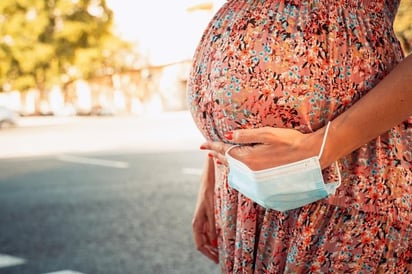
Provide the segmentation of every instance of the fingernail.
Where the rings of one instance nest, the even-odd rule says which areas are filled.
[[[213,158],[213,154],[209,153],[208,152],[208,157],[211,158]]]
[[[217,164],[222,165],[223,163],[219,160],[217,158],[216,162]]]
[[[215,239],[211,241],[211,245],[216,248],[218,245],[217,239]]]
[[[225,133],[224,136],[226,139],[231,140],[233,139],[233,132],[231,131],[229,131]]]
[[[203,145],[201,145],[200,148],[201,150],[205,150],[207,148]]]

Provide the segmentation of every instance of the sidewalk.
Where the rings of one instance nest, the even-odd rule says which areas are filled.
[[[68,117],[60,116],[35,116],[31,117],[19,117],[17,127],[21,128],[24,127],[37,127],[54,125],[58,125],[75,122],[79,117],[73,116],[66,116]]]
[[[112,116],[98,117],[94,116],[54,117],[22,117],[15,129],[13,128],[0,132],[0,158],[26,157],[67,154],[111,152],[116,153],[136,153],[197,150],[204,140],[194,123],[189,112],[167,112],[155,114],[136,116]]]

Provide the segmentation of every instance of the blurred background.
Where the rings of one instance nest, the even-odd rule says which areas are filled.
[[[195,48],[208,22],[224,0],[176,0],[172,1],[158,0],[0,0],[0,273],[37,274],[49,273],[60,274],[219,273],[218,268],[195,250],[191,232],[191,219],[196,199],[204,155],[198,148],[203,140],[187,110],[185,95],[187,79]],[[412,51],[412,0],[403,0],[395,21],[395,31],[406,53]]]

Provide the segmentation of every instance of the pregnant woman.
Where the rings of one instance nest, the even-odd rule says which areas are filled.
[[[199,251],[220,265],[223,273],[405,273],[412,272],[412,90],[412,56],[404,57],[392,26],[400,0],[298,0],[228,0],[217,12],[206,29],[196,50],[188,87],[188,102],[194,121],[207,140],[200,148],[209,150],[193,220],[194,240]],[[334,184],[334,190],[318,197],[303,188],[311,179],[303,177],[301,182],[292,181],[303,168],[298,164],[282,186],[282,180],[277,178],[278,185],[259,194],[249,182],[255,177],[246,174],[261,174],[273,168],[311,158],[315,159],[324,182],[316,192]],[[278,208],[254,198],[272,191],[284,191],[283,206]],[[294,199],[296,189],[313,199],[300,205]],[[250,190],[248,194],[233,186],[231,178]],[[241,170],[234,171],[233,161],[240,163]],[[276,198],[271,203],[282,202]]]

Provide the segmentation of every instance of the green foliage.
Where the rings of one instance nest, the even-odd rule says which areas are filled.
[[[397,16],[395,20],[394,27],[397,35],[402,44],[403,47],[406,53],[412,52],[412,0],[402,0],[399,8]]]
[[[43,91],[55,84],[63,85],[68,82],[81,78],[86,79],[102,73],[102,69],[112,64],[112,72],[122,65],[107,59],[114,57],[116,53],[129,50],[130,46],[112,34],[112,12],[107,6],[105,0],[0,0],[0,91],[6,88],[24,91],[30,88],[36,88]]]
[[[43,92],[55,84],[63,85],[80,78],[86,79],[122,70],[125,65],[125,60],[130,52],[131,46],[112,34],[113,13],[107,6],[105,0],[0,0],[0,91],[11,89],[24,91],[30,88],[36,88]],[[402,0],[395,22],[395,30],[406,52],[412,52],[412,0]]]

